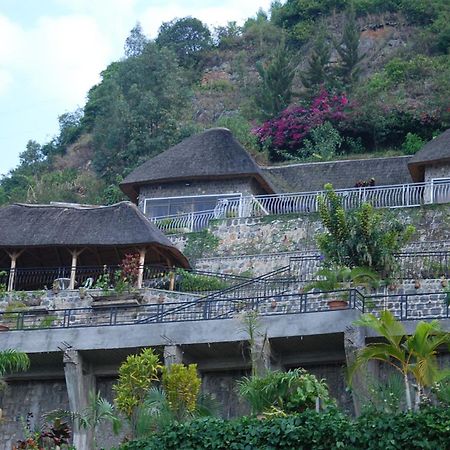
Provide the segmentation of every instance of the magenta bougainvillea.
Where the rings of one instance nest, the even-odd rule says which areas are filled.
[[[257,137],[261,145],[276,149],[285,150],[291,152],[301,148],[303,140],[308,137],[311,130],[327,121],[336,124],[346,119],[346,112],[349,108],[349,103],[348,99],[344,94],[340,95],[333,95],[323,89],[318,96],[307,107],[301,106],[292,106],[283,111],[276,118],[266,121],[259,127],[252,130]]]

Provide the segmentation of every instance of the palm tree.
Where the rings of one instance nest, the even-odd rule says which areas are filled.
[[[393,314],[389,311],[381,311],[379,319],[372,314],[365,314],[354,324],[371,328],[384,338],[385,342],[371,343],[358,352],[356,360],[349,368],[349,378],[350,384],[356,370],[371,360],[378,360],[388,364],[400,372],[404,381],[407,407],[410,411],[413,406],[411,397],[410,380],[410,374],[416,380],[417,391],[415,401],[415,409],[419,409],[423,387],[430,387],[435,383],[441,380],[449,375],[450,370],[439,370],[437,362],[437,349],[443,345],[450,345],[450,334],[442,329],[438,321],[426,322],[419,322],[413,335],[408,336],[402,323],[396,320]]]
[[[406,339],[404,343],[406,351],[413,355],[414,360],[410,365],[410,370],[417,382],[417,386],[415,404],[415,409],[419,408],[421,398],[425,387],[430,387],[450,376],[450,369],[446,369],[440,370],[437,362],[437,350],[444,345],[450,345],[450,334],[443,331],[438,321],[433,321],[429,323],[425,322],[420,322],[417,326],[414,334]]]
[[[30,363],[29,358],[27,354],[16,350],[8,349],[0,352],[0,378],[4,377],[6,374],[14,372],[25,371],[29,368]]]

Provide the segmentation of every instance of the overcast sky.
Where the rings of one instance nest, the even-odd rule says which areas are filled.
[[[267,11],[272,0],[66,0],[0,0],[0,174],[4,173],[18,165],[18,154],[23,151],[28,140],[33,139],[41,143],[49,141],[58,131],[57,119],[58,115],[84,105],[86,94],[90,87],[99,81],[99,73],[112,61],[122,57],[124,41],[137,21],[141,22],[144,32],[154,38],[161,23],[177,17],[194,16],[211,26],[223,25],[230,21],[235,20],[242,23],[247,17],[254,16],[260,7]]]

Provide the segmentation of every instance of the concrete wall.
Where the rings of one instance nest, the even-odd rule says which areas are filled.
[[[64,380],[55,380],[19,381],[9,382],[7,387],[0,395],[0,404],[3,410],[3,418],[0,424],[0,438],[1,448],[7,449],[11,449],[13,444],[19,439],[24,439],[23,421],[26,421],[28,413],[31,413],[30,422],[32,429],[36,426],[40,425],[42,415],[56,409],[62,409],[67,410],[69,407],[67,391]]]

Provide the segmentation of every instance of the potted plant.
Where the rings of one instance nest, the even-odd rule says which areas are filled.
[[[323,293],[325,298],[330,298],[327,303],[330,309],[342,309],[348,307],[348,291],[338,292],[341,290],[347,290],[353,287],[358,287],[364,289],[378,287],[380,280],[378,274],[369,268],[363,267],[356,267],[351,269],[347,267],[336,267],[334,268],[322,268],[316,274],[318,279],[304,288],[305,292],[313,289],[317,289]]]

